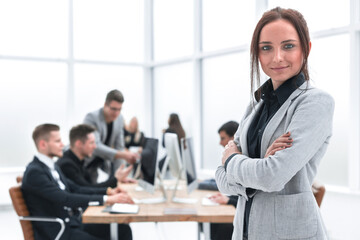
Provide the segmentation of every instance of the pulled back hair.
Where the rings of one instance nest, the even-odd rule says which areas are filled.
[[[174,113],[171,113],[169,119],[169,128],[175,131],[175,132],[178,136],[179,142],[180,140],[180,139],[185,137],[185,132],[180,121],[178,114]]]
[[[303,55],[303,62],[300,71],[304,74],[305,80],[309,80],[308,65],[308,57],[310,50],[310,39],[308,27],[303,15],[299,12],[293,9],[285,9],[277,7],[264,13],[257,25],[254,31],[251,43],[250,52],[250,59],[251,71],[250,75],[251,79],[251,92],[254,92],[255,84],[256,81],[256,87],[260,86],[259,54],[259,41],[261,32],[264,26],[274,21],[281,19],[285,20],[292,24],[296,30],[299,37],[302,51]]]
[[[46,123],[44,124],[42,124],[36,127],[33,132],[32,137],[37,148],[40,140],[43,140],[48,141],[50,136],[50,133],[53,131],[59,131],[60,129],[60,127],[58,125]]]
[[[88,137],[88,134],[93,132],[96,130],[93,127],[86,124],[80,124],[76,126],[75,126],[71,129],[69,134],[70,142],[71,147],[73,147],[76,141],[79,140],[84,144]]]

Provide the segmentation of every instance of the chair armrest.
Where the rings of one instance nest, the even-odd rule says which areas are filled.
[[[50,222],[57,222],[59,223],[61,228],[55,239],[55,240],[59,240],[63,233],[65,229],[65,225],[63,220],[59,218],[55,218],[41,217],[21,216],[19,216],[19,220],[22,221],[33,221]]]

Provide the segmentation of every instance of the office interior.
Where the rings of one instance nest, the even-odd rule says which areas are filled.
[[[224,122],[231,120],[240,121],[250,99],[250,68],[249,45],[254,27],[263,12],[277,6],[299,10],[308,22],[313,47],[309,56],[310,76],[313,84],[331,94],[336,102],[332,139],[326,154],[322,159],[316,179],[325,185],[326,191],[321,207],[321,212],[331,239],[360,239],[360,150],[360,0],[291,0],[127,0],[123,1],[109,0],[0,0],[0,110],[1,114],[0,165],[0,210],[1,222],[14,226],[15,231],[7,233],[6,239],[21,239],[22,235],[20,225],[12,209],[8,188],[16,184],[15,178],[23,172],[36,150],[31,138],[32,131],[36,125],[47,122],[60,125],[63,143],[68,144],[68,133],[71,127],[82,122],[86,114],[103,106],[106,93],[113,89],[119,89],[125,96],[122,112],[126,122],[134,116],[138,117],[140,129],[146,136],[161,139],[170,113],[178,113],[187,136],[193,137],[196,168],[198,176],[205,179],[213,177],[215,170],[221,163],[222,148],[219,144],[218,129]],[[190,232],[188,239],[197,239],[196,230]],[[144,224],[146,226],[153,231],[154,225]],[[175,227],[184,223],[170,223]]]

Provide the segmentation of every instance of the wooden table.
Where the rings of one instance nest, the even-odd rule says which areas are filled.
[[[206,231],[205,236],[209,238],[210,232],[210,223],[232,223],[236,209],[231,205],[207,206],[202,205],[201,202],[202,198],[215,193],[215,191],[195,190],[188,196],[182,183],[182,189],[177,191],[177,197],[197,198],[198,200],[196,204],[175,203],[171,201],[172,191],[174,190],[167,190],[167,202],[152,204],[139,204],[139,212],[136,214],[113,214],[102,212],[105,206],[91,206],[87,208],[82,217],[82,221],[85,223],[119,223],[142,222],[161,222],[190,221],[208,223],[204,227]],[[162,196],[161,192],[158,189],[153,195],[143,191],[135,191],[137,184],[127,184],[123,186],[133,198],[141,199],[142,198],[153,198]],[[164,214],[164,210],[168,208],[192,209],[197,212],[194,214]]]

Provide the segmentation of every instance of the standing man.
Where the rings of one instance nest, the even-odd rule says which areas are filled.
[[[36,127],[33,133],[33,138],[38,152],[31,163],[27,167],[23,179],[21,188],[28,208],[31,216],[56,217],[63,219],[65,223],[65,230],[61,239],[93,240],[110,239],[110,226],[107,224],[82,224],[80,212],[80,208],[85,210],[88,205],[96,205],[120,203],[133,203],[132,199],[125,193],[112,192],[111,195],[106,195],[107,188],[96,188],[79,186],[65,177],[53,159],[55,157],[62,157],[63,144],[60,137],[59,126],[52,124],[43,124]],[[54,239],[60,228],[58,224],[43,222],[32,222],[33,226],[35,239]],[[131,230],[128,225],[119,225],[119,236],[123,239],[132,240],[132,235]]]
[[[124,120],[121,114],[120,114],[124,100],[122,93],[118,90],[114,89],[107,94],[103,108],[87,114],[84,120],[84,123],[92,126],[96,129],[95,136],[96,148],[92,157],[86,160],[86,167],[92,172],[91,176],[92,182],[97,182],[98,175],[97,170],[99,166],[107,173],[111,176],[121,163],[122,158],[130,164],[135,163],[137,158],[139,158],[138,154],[130,152],[125,149],[124,138]]]
[[[83,166],[85,157],[91,157],[96,147],[94,129],[93,127],[85,124],[80,124],[73,127],[70,131],[69,138],[70,136],[70,149],[64,152],[63,157],[59,159],[56,163],[59,166],[66,177],[81,186],[102,187],[109,187],[108,191],[114,191],[110,188],[116,188],[120,182],[125,181],[128,175],[131,171],[133,167],[132,165],[124,169],[124,164],[116,170],[115,175],[110,177],[107,181],[99,183],[91,183],[90,175]]]

